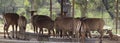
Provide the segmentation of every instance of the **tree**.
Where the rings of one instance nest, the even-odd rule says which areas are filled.
[[[108,0],[110,1],[106,0],[102,0],[103,3],[107,11],[113,20],[114,16],[115,18],[113,11],[114,13],[114,8],[113,10],[114,6],[114,0]],[[112,4],[112,6],[108,5],[111,4]]]
[[[61,0],[57,0],[58,2],[61,6],[62,7],[64,8],[62,9],[63,8],[60,9],[64,11],[63,12],[67,13],[64,15],[68,16],[72,16],[71,13],[71,5],[70,0]],[[63,5],[62,6],[62,1],[63,1]]]
[[[82,17],[86,17],[87,9],[87,0],[76,0],[76,2],[75,0],[76,4],[80,7],[81,15]]]

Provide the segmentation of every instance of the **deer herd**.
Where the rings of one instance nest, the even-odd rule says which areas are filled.
[[[64,38],[64,34],[65,35],[69,38],[81,38],[82,42],[84,43],[84,39],[90,37],[90,38],[92,37],[90,31],[97,31],[99,32],[101,36],[100,35],[100,39],[101,41],[104,34],[103,35],[104,31],[103,33],[103,27],[105,24],[104,20],[101,18],[84,18],[86,17],[80,18],[66,17],[58,17],[54,20],[53,20],[49,17],[45,15],[34,15],[35,11],[31,11],[31,23],[34,29],[34,33],[37,33],[38,34],[38,38],[39,38],[39,34],[44,34],[43,28],[47,28],[48,32],[48,36],[50,36],[52,32],[53,36],[57,37],[55,36],[59,36]],[[17,35],[13,34],[12,37],[12,38],[16,38],[18,37],[17,34],[18,29],[17,28],[19,25],[19,32],[22,33],[26,32],[27,19],[23,16],[20,16],[16,13],[5,13],[3,14],[4,24],[4,38],[6,38],[6,33],[9,39],[10,38],[11,40],[11,37],[10,37],[8,32],[10,24],[11,26],[12,24],[12,29],[13,33],[15,32],[16,34]]]

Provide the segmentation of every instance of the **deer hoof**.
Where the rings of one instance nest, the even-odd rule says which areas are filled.
[[[14,38],[14,36],[11,37]]]
[[[26,38],[22,39],[25,40],[26,40]]]
[[[13,39],[9,36],[8,37],[9,39]]]
[[[15,38],[19,40],[21,38],[17,37]]]
[[[3,37],[6,38],[6,36]]]
[[[102,41],[101,39],[99,43],[102,43]]]

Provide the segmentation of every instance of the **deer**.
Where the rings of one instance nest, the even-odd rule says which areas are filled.
[[[61,26],[58,25],[58,21],[56,21],[60,19],[61,18],[63,19],[66,18],[74,19],[71,17],[67,17],[66,14],[68,12],[62,12],[64,13],[60,13],[56,14],[59,16],[57,17],[56,17],[55,21],[54,26],[56,29],[55,28],[56,32],[56,36],[58,36],[62,37],[63,35],[67,35],[68,36],[67,32],[68,33],[70,34],[68,35],[72,35],[72,33],[74,32],[70,31],[63,33],[62,29],[61,31]]]
[[[90,31],[98,31],[100,33],[100,38],[99,39],[100,39],[100,43],[102,41],[102,38],[104,34],[104,30],[103,28],[105,24],[104,20],[102,18],[86,18],[87,17],[79,18],[80,20],[86,24],[88,28],[86,29],[86,34],[87,34],[86,36],[89,34],[90,39],[92,37]],[[87,34],[87,33],[89,33]]]
[[[6,33],[9,39],[10,38],[11,40],[11,37],[10,37],[8,32],[10,24],[11,26],[12,24],[12,29],[13,33],[12,37],[14,38],[14,31],[15,33],[14,27],[15,25],[16,31],[16,35],[17,33],[17,29],[19,16],[17,13],[5,13],[3,16],[4,21],[4,25],[3,30],[4,28],[4,38],[6,38]],[[16,37],[17,39],[17,34]]]
[[[81,39],[82,43],[84,43],[85,37],[86,27],[87,29],[86,24],[83,23],[85,22],[82,22],[78,19],[71,17],[57,17],[55,20],[55,27],[57,31],[56,30],[56,35],[60,33],[57,32],[60,32],[61,37],[62,35],[67,33],[68,32],[70,34],[67,34],[68,38],[71,38],[68,36],[72,36],[73,39],[74,37],[75,35],[75,39],[76,37],[79,41],[79,36],[81,36],[82,41]],[[64,33],[61,33],[62,32]],[[63,38],[64,38],[64,37],[63,36]]]
[[[81,26],[77,26],[81,24],[80,20],[72,18],[73,17],[67,17],[61,18],[63,17],[59,17],[55,19],[55,26],[56,30],[60,30],[64,33],[63,34],[67,32],[74,32],[72,33],[77,32],[75,33],[79,32],[79,27]],[[57,33],[56,32],[56,34],[57,34]],[[61,34],[62,36],[62,33]]]
[[[34,31],[34,33],[38,33],[37,27],[38,28],[35,24],[35,18],[36,20],[39,15],[35,15],[31,17],[31,21]]]
[[[39,34],[42,32],[43,35],[43,28],[47,28],[48,30],[48,36],[50,36],[51,32],[49,31],[53,31],[53,36],[55,33],[53,28],[54,26],[54,22],[50,17],[43,15],[34,15],[34,12],[31,12],[32,17],[31,18],[31,22],[34,28],[34,34],[35,32]],[[39,33],[38,31],[39,28]]]
[[[22,16],[19,16],[18,23],[19,29],[19,33],[22,33],[24,38],[22,39],[25,39],[25,34],[26,30],[27,20],[24,16],[20,15]]]
[[[118,36],[113,34],[112,31],[113,30],[107,30],[106,34],[109,34],[110,41],[111,40],[119,41],[118,40],[119,37]]]

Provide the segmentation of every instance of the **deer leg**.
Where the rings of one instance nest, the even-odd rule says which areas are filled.
[[[43,28],[40,28],[39,32],[41,33],[41,31],[43,35]]]
[[[64,32],[66,38],[67,36],[69,39],[69,34],[68,36],[67,32]]]
[[[40,28],[39,32],[43,35],[43,28]]]
[[[64,35],[63,37],[64,39],[67,34],[66,30],[65,32],[64,30],[62,34]]]
[[[36,33],[38,33],[38,27],[36,25],[35,28]]]
[[[35,34],[36,32],[37,31],[35,26],[33,24],[34,32]]]
[[[8,29],[10,25],[7,25],[6,28],[6,32],[9,39],[11,39],[10,35],[9,37]]]
[[[17,32],[17,26],[19,25],[15,25],[16,29],[16,38],[18,38],[17,35],[18,35]]]
[[[37,33],[37,38],[39,41],[39,33],[41,32]]]
[[[101,40],[103,36],[103,32],[100,32],[101,36],[100,37]]]
[[[41,27],[39,30],[39,35],[41,32]]]
[[[43,35],[43,28],[41,28],[41,31]]]
[[[85,35],[88,39],[88,33],[86,31]]]
[[[24,35],[24,39],[23,40],[27,39],[26,38],[25,32],[22,34]]]
[[[52,30],[53,32],[53,36],[55,36],[55,32],[53,28]]]
[[[12,31],[13,35],[12,33],[12,38],[14,38],[14,25],[12,25],[12,29],[13,27]]]
[[[6,30],[7,24],[4,24],[4,38],[6,38]]]
[[[18,33],[21,34],[23,34],[22,28],[23,30],[22,26],[19,26],[19,30]],[[18,34],[16,32],[16,39],[20,39]],[[21,35],[21,36],[22,36],[23,35]]]
[[[85,43],[85,36],[86,38],[85,34],[87,34],[82,32],[81,35],[81,42],[84,43]]]
[[[5,28],[4,31],[4,38],[6,38],[5,32]]]
[[[71,35],[70,34],[70,30],[67,34],[67,36],[69,39]]]
[[[79,38],[79,33],[77,32],[75,32],[75,38]],[[82,36],[81,35],[81,37],[82,37]]]
[[[40,37],[39,36],[41,32],[41,28],[39,27],[40,28],[38,34],[37,33],[38,37],[37,35],[39,41]]]
[[[55,28],[56,32],[55,36],[57,36],[55,37],[60,36],[59,33],[60,30],[56,29]],[[54,30],[54,29],[53,28],[53,30]]]
[[[38,28],[39,27],[35,26],[35,32],[38,33]]]
[[[48,29],[48,35],[49,37],[51,33],[50,30],[51,29]]]
[[[60,32],[60,37],[64,36],[63,35],[62,33],[63,33],[61,29]]]
[[[26,26],[23,26],[23,38],[24,36],[23,40],[27,39],[24,37],[26,37],[25,34],[26,30]]]
[[[103,35],[103,31],[102,30],[98,30],[98,32],[99,32],[101,36],[100,37],[100,43],[102,42]]]
[[[73,32],[74,31],[71,31],[70,30],[69,34],[72,38]]]
[[[89,37],[92,38],[90,31],[89,33]]]
[[[79,31],[79,38],[81,38],[81,33]]]

